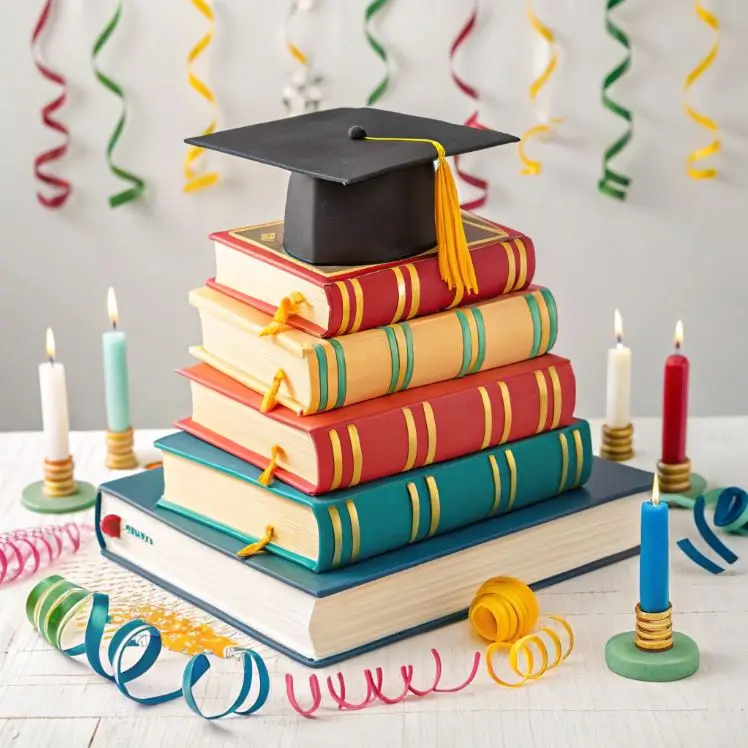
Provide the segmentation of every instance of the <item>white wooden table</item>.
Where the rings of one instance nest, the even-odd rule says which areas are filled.
[[[304,720],[287,704],[283,675],[288,672],[295,674],[299,701],[309,705],[307,670],[263,647],[271,674],[273,690],[266,706],[253,718],[234,717],[210,724],[193,715],[182,700],[157,707],[141,707],[119,694],[114,686],[92,673],[84,662],[73,661],[45,645],[24,617],[23,603],[32,581],[0,587],[0,746],[95,748],[142,745],[159,746],[281,745],[374,747],[391,746],[467,746],[567,748],[626,746],[669,748],[745,746],[748,742],[748,568],[748,538],[726,538],[741,559],[727,572],[717,578],[692,565],[673,544],[686,533],[695,537],[688,512],[674,510],[671,525],[672,594],[675,627],[697,639],[702,651],[701,670],[691,679],[671,684],[646,684],[621,679],[607,670],[602,655],[609,636],[633,627],[633,607],[637,597],[638,563],[636,558],[540,592],[541,610],[564,615],[576,631],[577,645],[569,660],[534,684],[514,690],[494,686],[483,669],[470,687],[459,694],[438,694],[392,706],[379,705],[360,712],[337,712],[326,697],[316,719]],[[386,678],[397,677],[400,664],[413,663],[419,684],[428,682],[433,670],[429,649],[436,645],[445,661],[444,684],[462,681],[472,654],[479,647],[465,621],[341,664],[352,700],[363,693],[362,668],[382,665]],[[693,420],[689,437],[689,454],[697,471],[707,476],[711,484],[748,486],[748,418]],[[60,520],[26,513],[18,502],[23,486],[40,477],[42,442],[39,434],[0,434],[0,531]],[[111,476],[103,466],[103,435],[96,433],[77,433],[71,439],[79,479],[97,483]],[[225,707],[236,684],[237,662],[220,659],[201,691],[206,709]],[[78,555],[52,568],[73,580],[115,572],[98,554],[94,540]],[[657,457],[659,422],[653,419],[636,422],[637,465],[650,469]],[[155,682],[173,688],[185,658],[168,652]],[[140,432],[135,440],[140,455],[147,460],[151,442],[161,432]],[[397,692],[396,682],[390,681],[389,694]]]

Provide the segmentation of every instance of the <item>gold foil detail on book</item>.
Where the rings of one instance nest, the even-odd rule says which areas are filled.
[[[489,455],[488,458],[492,472],[494,487],[494,499],[490,510],[490,514],[493,515],[500,507],[502,496],[501,479],[498,464],[494,455]]]
[[[261,241],[266,242],[274,242],[276,238],[276,233],[274,232],[270,232],[268,233],[261,233],[260,236]]]
[[[338,377],[338,361],[332,346],[328,341],[323,341],[321,345],[327,364],[327,403],[325,409],[328,411],[334,409],[338,398],[338,386],[339,382]]]
[[[579,484],[583,467],[583,451],[581,435],[578,430],[574,430],[573,435],[575,445],[576,457],[576,472],[574,486],[578,486]]]
[[[505,294],[511,292],[515,286],[516,278],[516,262],[513,247],[511,242],[502,242],[502,246],[506,252],[508,267],[507,279],[503,293]]]
[[[334,567],[340,564],[342,553],[342,526],[341,521],[337,507],[331,505],[328,509],[333,531],[333,556],[332,563]]]
[[[546,381],[542,371],[537,370],[534,372],[537,383],[539,395],[539,417],[536,432],[537,434],[544,430],[548,411],[548,390]]]
[[[420,519],[420,499],[416,485],[412,482],[408,482],[407,487],[411,503],[412,512],[411,535],[409,541],[411,543],[415,541],[418,534]]]
[[[396,310],[390,324],[394,324],[402,319],[406,301],[406,282],[401,268],[395,265],[392,269],[396,279],[398,298]]]
[[[398,325],[391,326],[394,335],[398,353],[398,375],[394,392],[399,392],[404,382],[408,364],[407,355],[407,343],[405,337],[405,333],[402,326]]]
[[[537,302],[540,319],[540,325],[541,335],[539,351],[542,354],[547,352],[550,340],[550,316],[547,304],[545,298],[541,292],[537,291],[532,294]]]
[[[517,290],[523,288],[526,284],[528,268],[526,246],[521,238],[516,238],[514,241],[516,247],[518,251],[519,259],[519,270],[517,279],[513,289]]]
[[[358,557],[360,550],[360,525],[357,510],[352,500],[347,500],[346,505],[349,515],[352,531],[352,547],[350,559],[350,562],[354,562]]]
[[[470,360],[467,373],[472,373],[476,362],[480,353],[477,323],[475,316],[472,312],[472,310],[467,310],[467,313],[464,315],[467,321],[470,338]]]
[[[455,294],[455,297],[453,301],[447,308],[452,309],[460,304],[464,296],[464,288],[458,288]]]
[[[430,524],[428,532],[428,537],[433,536],[437,531],[440,519],[440,498],[437,484],[433,476],[427,476],[425,479],[429,493],[431,516]]]
[[[354,321],[349,332],[353,333],[358,331],[362,323],[364,307],[364,301],[362,289],[359,280],[353,277],[350,282],[354,295],[356,307]]]
[[[559,493],[565,490],[567,481],[569,462],[568,441],[565,433],[559,433],[559,439],[561,447],[562,461],[561,477],[559,483],[558,491]]]
[[[350,317],[350,299],[347,285],[346,285],[345,281],[336,281],[335,285],[340,289],[342,310],[341,321],[340,325],[337,331],[336,335],[342,335],[345,331],[349,323]]]
[[[434,460],[437,446],[437,438],[436,425],[433,411],[430,403],[424,401],[423,406],[424,415],[426,423],[427,435],[427,453],[423,465],[431,464]]]
[[[480,449],[484,449],[489,446],[491,441],[492,429],[492,411],[491,400],[485,387],[482,386],[478,388],[482,402],[484,417],[484,434]]]
[[[334,491],[340,486],[342,479],[342,470],[343,464],[342,451],[340,439],[337,430],[333,429],[328,432],[331,444],[333,460],[333,475],[329,490]]]
[[[420,302],[420,278],[417,270],[415,266],[411,264],[407,264],[404,266],[410,277],[411,287],[411,301],[407,319],[410,319],[418,313]]]
[[[512,408],[510,395],[508,386],[504,381],[499,381],[498,386],[501,394],[504,413],[504,429],[499,443],[505,443],[508,439],[510,435],[512,423]]]
[[[417,432],[413,415],[410,409],[406,407],[401,409],[405,420],[407,432],[408,444],[408,451],[406,461],[402,471],[403,473],[412,469],[415,463],[417,454]]]
[[[553,415],[550,429],[553,430],[557,428],[560,422],[562,406],[562,391],[560,382],[556,367],[553,364],[548,370],[549,376],[552,384],[553,398]]]
[[[509,499],[505,511],[510,511],[513,507],[516,498],[517,488],[517,469],[515,457],[510,449],[506,449],[505,453],[507,464],[509,469],[510,481]]]
[[[363,456],[358,432],[356,426],[352,424],[348,424],[347,429],[349,434],[353,457],[353,474],[349,486],[356,486],[361,480]]]

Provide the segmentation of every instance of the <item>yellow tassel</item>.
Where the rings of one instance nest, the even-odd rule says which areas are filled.
[[[236,553],[237,557],[245,558],[249,557],[263,550],[272,540],[274,532],[274,528],[269,524],[266,528],[265,535],[260,540],[245,547]]]
[[[436,171],[435,200],[435,219],[438,250],[438,264],[440,275],[450,289],[459,292],[475,293],[479,290],[461,216],[457,189],[451,169],[447,160],[444,147],[436,141],[416,138],[380,138],[366,136],[364,140],[379,141],[410,142],[422,142],[431,144],[437,150],[438,166]]]
[[[272,479],[274,473],[277,467],[278,456],[284,456],[283,450],[278,445],[274,445],[271,449],[271,460],[267,467],[259,477],[258,482],[264,486],[268,486]]]
[[[277,397],[281,383],[286,380],[286,375],[282,369],[278,369],[273,379],[273,382],[270,388],[263,397],[260,408],[261,413],[265,413],[273,409],[277,403]]]
[[[299,306],[306,301],[304,297],[300,292],[292,292],[290,295],[282,298],[274,315],[271,322],[260,332],[260,336],[273,335],[277,334],[287,322],[288,318],[291,314],[296,314]]]

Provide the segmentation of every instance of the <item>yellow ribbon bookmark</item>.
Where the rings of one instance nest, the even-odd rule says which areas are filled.
[[[694,7],[695,11],[699,18],[715,32],[716,38],[713,46],[705,58],[687,76],[684,87],[685,111],[692,120],[714,134],[714,139],[708,146],[695,150],[689,154],[686,160],[686,170],[689,177],[700,180],[707,179],[712,179],[718,176],[718,170],[714,168],[696,168],[693,164],[718,152],[721,148],[721,142],[717,136],[719,128],[716,122],[709,117],[696,111],[688,102],[687,95],[691,86],[715,61],[719,48],[719,22],[717,16],[705,8],[697,1]]]
[[[271,322],[260,332],[260,336],[274,335],[278,332],[285,326],[290,315],[297,314],[299,306],[305,302],[305,297],[299,292],[294,291],[288,296],[282,298],[274,315]]]
[[[271,458],[267,467],[258,478],[259,483],[264,486],[268,486],[272,480],[275,470],[276,470],[279,456],[284,456],[283,449],[277,445],[271,447]]]
[[[254,543],[248,545],[237,552],[236,556],[243,558],[251,557],[264,549],[272,540],[274,533],[274,529],[272,525],[268,525],[266,528],[265,535],[260,539]]]
[[[277,403],[277,396],[281,384],[286,378],[285,372],[279,368],[274,376],[272,384],[269,390],[265,394],[261,402],[260,411],[265,413],[273,409]]]
[[[192,65],[211,43],[213,37],[215,18],[211,7],[206,0],[190,0],[197,10],[205,17],[209,24],[209,28],[206,33],[191,50],[187,59],[188,72],[187,76],[189,85],[211,105],[213,112],[213,119],[202,134],[207,135],[213,133],[217,126],[217,103],[215,95],[209,86],[194,74]],[[188,193],[198,191],[216,184],[220,175],[215,171],[206,172],[201,174],[194,169],[195,162],[203,155],[205,149],[194,146],[190,146],[185,156],[184,165],[184,176],[185,180],[184,191]]]

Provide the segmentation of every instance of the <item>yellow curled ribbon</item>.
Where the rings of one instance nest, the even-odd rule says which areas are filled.
[[[291,82],[284,87],[282,94],[282,102],[288,115],[299,114],[295,109],[295,103],[300,100],[302,112],[316,111],[320,107],[322,95],[320,87],[322,83],[322,77],[312,69],[308,55],[303,51],[290,39],[289,28],[295,16],[300,12],[312,10],[312,1],[291,0],[288,11],[283,35],[286,48],[293,60],[301,66],[300,70],[292,76]]]
[[[215,19],[212,9],[206,0],[190,0],[193,6],[205,17],[209,24],[209,29],[205,34],[190,51],[187,60],[188,71],[187,76],[189,85],[210,104],[213,111],[213,118],[202,134],[207,135],[213,133],[217,126],[217,102],[214,94],[210,87],[193,72],[192,65],[211,43],[214,31]],[[185,181],[184,192],[194,192],[211,186],[217,183],[219,175],[215,170],[200,174],[193,168],[196,161],[203,155],[204,149],[199,147],[190,146],[185,156],[184,165],[184,175]]]
[[[537,78],[533,81],[529,88],[530,102],[534,103],[541,90],[546,84],[558,66],[558,57],[555,36],[551,29],[542,22],[533,11],[530,0],[528,0],[527,14],[533,29],[548,44],[550,55],[547,65]],[[518,145],[518,150],[520,158],[523,163],[523,167],[520,172],[523,175],[539,175],[542,171],[542,166],[540,161],[529,158],[525,152],[524,146],[527,141],[539,135],[549,135],[553,130],[552,125],[560,124],[562,120],[558,118],[551,118],[550,124],[542,122],[528,129],[523,135]]]
[[[689,154],[686,160],[686,170],[689,177],[700,180],[705,179],[712,179],[718,176],[718,170],[714,168],[696,168],[693,164],[718,152],[721,148],[721,143],[717,135],[719,128],[715,121],[691,107],[687,100],[688,91],[692,85],[715,61],[719,48],[719,22],[717,16],[705,8],[697,1],[694,7],[695,11],[699,18],[715,32],[716,38],[713,46],[704,59],[687,76],[684,87],[685,111],[692,120],[714,134],[715,138],[708,146],[695,150]]]

